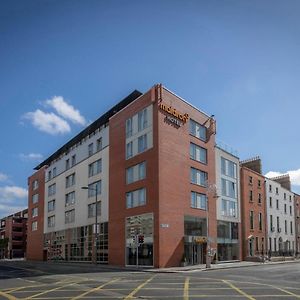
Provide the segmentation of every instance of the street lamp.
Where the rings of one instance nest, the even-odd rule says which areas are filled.
[[[86,186],[82,187],[81,188],[81,189],[86,190],[90,190],[95,191],[96,195],[95,204],[95,224],[94,241],[94,253],[95,251],[94,258],[94,263],[97,264],[97,250],[98,232],[98,224],[97,211],[98,197],[97,199],[98,191],[98,186],[96,182],[95,187],[96,188]]]

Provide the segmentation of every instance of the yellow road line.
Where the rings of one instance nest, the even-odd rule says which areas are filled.
[[[132,299],[135,294],[142,288],[152,280],[156,275],[154,275],[147,280],[141,284],[136,288],[125,298],[123,299],[125,300]]]
[[[274,288],[275,288],[281,291],[290,295],[299,299],[300,299],[300,295],[298,295],[284,289],[274,286]]]
[[[63,288],[67,286],[74,285],[76,283],[83,281],[82,279],[81,281],[80,281],[69,283],[65,285],[61,286],[48,290],[41,292],[37,294],[35,294],[31,296],[26,298],[27,299],[32,299],[39,296],[49,293],[53,291],[55,291]]]
[[[110,281],[103,284],[95,288],[91,289],[88,291],[77,296],[72,298],[72,300],[76,300],[82,298],[87,295],[94,292],[99,290],[103,288],[103,287],[119,280],[119,278],[115,278]]]
[[[240,294],[251,300],[255,300],[255,298],[249,295],[234,285],[228,281],[226,280],[221,280],[228,285],[233,289],[239,293]]]
[[[189,300],[189,282],[190,278],[188,277],[186,277],[184,285],[184,289],[183,296],[184,300]]]
[[[6,298],[6,299],[13,300],[17,299],[17,298],[8,294],[1,291],[0,292],[0,296],[2,296]]]

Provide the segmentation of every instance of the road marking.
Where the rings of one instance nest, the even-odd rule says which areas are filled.
[[[135,294],[142,288],[152,280],[156,275],[154,275],[141,284],[136,288],[125,298],[123,299],[125,300],[132,299]]]
[[[188,277],[186,277],[184,285],[184,289],[183,296],[184,300],[189,300],[189,282],[190,278]]]
[[[87,295],[94,292],[99,290],[103,288],[105,286],[115,282],[119,280],[119,278],[117,278],[110,280],[110,281],[103,284],[95,288],[88,290],[88,291],[77,296],[72,298],[72,300],[76,300],[82,298]]]
[[[295,297],[299,299],[300,299],[300,295],[298,295],[284,289],[274,286],[274,288],[275,288],[290,295]]]
[[[0,296],[2,296],[6,298],[6,299],[13,300],[17,299],[17,298],[6,293],[0,291]]]
[[[61,286],[48,290],[41,292],[37,294],[35,294],[31,296],[26,298],[27,299],[32,299],[38,297],[38,296],[46,294],[51,292],[54,291],[61,289],[67,286],[73,285],[79,282],[82,282],[80,281],[76,282],[69,283],[65,285]]]
[[[249,295],[234,285],[228,281],[226,280],[221,280],[228,285],[233,289],[239,293],[240,294],[251,300],[255,300],[255,298]]]

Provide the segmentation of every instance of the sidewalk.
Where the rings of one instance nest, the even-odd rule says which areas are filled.
[[[264,266],[277,264],[296,263],[300,263],[300,259],[294,259],[296,260],[282,261],[277,261],[257,262],[243,261],[230,263],[230,262],[225,263],[211,264],[211,268],[206,268],[206,264],[188,266],[182,267],[177,267],[163,268],[157,269],[159,268],[151,269],[144,269],[142,270],[147,272],[168,273],[174,273],[189,272],[204,271],[208,271],[222,269],[237,268],[244,267],[261,266],[266,265]]]

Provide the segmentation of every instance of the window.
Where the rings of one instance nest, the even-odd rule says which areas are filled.
[[[191,179],[191,183],[199,185],[206,187],[207,183],[208,175],[206,172],[193,168],[191,168],[191,174],[190,172]]]
[[[222,175],[224,175],[234,178],[238,177],[237,176],[237,167],[235,163],[222,157],[221,158],[221,171]]]
[[[252,229],[253,231],[254,227],[254,212],[252,211],[250,211],[250,229]]]
[[[144,205],[146,204],[146,189],[144,188],[130,192],[126,193],[126,208],[131,208]]]
[[[285,234],[287,234],[287,220],[285,220]]]
[[[261,180],[258,180],[258,186],[260,189],[261,185]]]
[[[290,221],[290,233],[292,236],[293,232],[293,223],[294,222]]]
[[[57,174],[56,171],[56,167],[54,167],[53,170],[53,176],[54,178]]]
[[[147,129],[147,123],[148,125],[147,118],[147,108],[144,109],[138,113],[138,131],[141,131],[145,129],[146,127]]]
[[[93,154],[93,143],[90,143],[88,146],[88,156],[92,156]]]
[[[277,245],[276,238],[274,238],[274,250],[276,253],[277,249]]]
[[[284,193],[284,200],[286,200],[286,193]]]
[[[269,185],[269,192],[272,192],[272,185]]]
[[[51,216],[49,217],[48,218],[48,227],[55,227],[55,216]]]
[[[270,215],[270,229],[273,233],[274,230],[273,225],[273,217],[274,216]]]
[[[73,155],[71,159],[71,165],[72,167],[75,166],[76,162],[76,155]]]
[[[132,141],[126,144],[126,159],[128,159],[132,157],[133,155],[133,143]]]
[[[205,194],[201,194],[196,192],[191,192],[191,207],[194,208],[206,210],[207,202],[207,196]]]
[[[272,207],[272,197],[269,197],[269,207]]]
[[[89,204],[88,207],[88,218],[95,217],[95,203],[91,203],[93,204]],[[100,216],[101,214],[101,203],[99,202],[97,202],[97,216]]]
[[[277,232],[278,232],[282,231],[280,229],[280,220],[278,215],[277,218]]]
[[[201,147],[195,144],[191,143],[190,144],[190,158],[199,162],[206,164],[207,162],[207,151],[206,149]]]
[[[32,209],[32,217],[34,217],[38,216],[38,208],[36,207]]]
[[[143,135],[138,137],[138,153],[140,153],[146,150],[147,148],[147,135],[145,134]]]
[[[55,209],[55,200],[51,200],[53,201],[49,201],[48,204],[48,212],[54,211]]]
[[[52,173],[50,169],[48,172],[48,180],[51,180],[52,176]]]
[[[48,187],[48,196],[52,196],[55,195],[56,191],[56,184],[55,183],[49,186]]]
[[[75,209],[67,211],[65,213],[65,224],[72,223],[75,221]]]
[[[145,179],[146,175],[146,162],[141,162],[143,163],[138,164],[126,169],[126,184],[129,184],[135,182],[139,180]]]
[[[67,171],[70,167],[70,161],[68,158],[65,162],[65,168]]]
[[[222,199],[221,215],[223,216],[232,217],[237,217],[236,204],[236,202],[234,201]]]
[[[251,184],[253,184],[253,177],[251,176],[249,176],[249,184],[253,185]]]
[[[207,130],[206,127],[205,127],[191,119],[190,120],[190,134],[204,141],[206,141]]]
[[[225,196],[233,198],[236,198],[236,183],[233,182],[229,180],[223,178],[221,179],[222,195]]]
[[[262,213],[259,213],[258,216],[259,226],[259,230],[262,230]]]
[[[96,143],[96,147],[97,151],[103,150],[102,149],[102,137],[99,137],[101,138],[97,139]]]
[[[290,215],[292,215],[292,206],[290,206],[289,209],[290,211]]]
[[[38,187],[38,180],[34,180],[32,184],[33,191],[34,189],[35,191]]]
[[[289,196],[289,200],[291,203],[292,199],[291,195],[289,195]]]
[[[251,189],[249,192],[249,201],[251,201],[252,203],[253,199],[253,192]]]
[[[74,191],[72,192],[71,192],[67,194],[66,193],[65,200],[65,205],[66,207],[70,205],[73,205],[75,202],[75,191]]]
[[[128,138],[132,136],[132,118],[130,118],[126,120],[126,138]]]
[[[66,188],[68,188],[74,185],[75,185],[75,173],[72,174],[66,177]]]
[[[276,193],[278,196],[279,191],[278,193],[278,187],[276,187]]]
[[[39,194],[34,194],[32,197],[32,202],[33,204],[37,203],[39,198]]]
[[[284,204],[284,212],[286,215],[287,211],[287,206],[288,205]]]
[[[90,164],[89,163],[88,170],[88,176],[91,177],[102,172],[102,160],[100,159],[96,161]]]
[[[258,193],[258,203],[261,204],[262,202],[261,193]]]
[[[260,238],[256,237],[256,250],[258,253],[259,249],[259,239]]]
[[[31,227],[32,231],[36,231],[37,229],[37,221],[33,221],[35,222],[32,222]]]
[[[276,208],[278,211],[279,207],[279,200],[277,198],[276,203]]]
[[[97,188],[97,193],[98,195],[101,194],[101,180],[88,185],[88,196],[89,198],[92,197],[96,196],[96,190]]]

